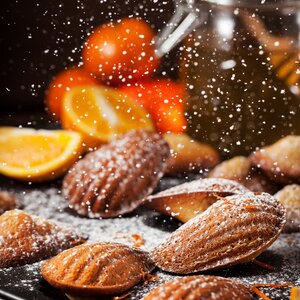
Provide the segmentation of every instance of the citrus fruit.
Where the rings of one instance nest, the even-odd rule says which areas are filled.
[[[120,91],[130,96],[149,112],[155,124],[157,131],[161,133],[173,132],[176,133],[181,133],[185,131],[187,124],[184,107],[186,100],[184,87],[182,84],[166,79],[153,79],[153,80],[128,84],[119,88]]]
[[[300,288],[299,286],[295,286],[291,288],[291,292],[290,299],[293,300],[300,300]]]
[[[66,94],[63,104],[62,119],[62,124],[64,128],[74,130],[80,132],[83,136],[84,142],[87,148],[91,148],[96,147],[113,139],[117,135],[132,129],[144,129],[153,130],[153,123],[148,114],[138,103],[122,93],[111,88],[85,86],[73,88]]]
[[[109,84],[117,85],[135,81],[151,77],[155,71],[159,64],[159,60],[155,54],[153,42],[155,34],[150,25],[145,21],[133,18],[125,18],[115,22],[107,23],[96,28],[89,36],[84,45],[82,55],[85,69],[92,73],[104,83]]]
[[[48,90],[46,94],[46,105],[51,116],[56,119],[60,119],[62,102],[65,94],[69,89],[76,86],[85,85],[95,85],[99,82],[91,76],[88,72],[81,68],[73,67],[73,68],[63,71],[57,75],[49,85]]]
[[[62,130],[38,130],[27,128],[22,129],[14,127],[0,127],[0,173],[13,178],[26,181],[40,181],[53,179],[61,175],[69,169],[79,157],[82,152],[82,142],[80,134],[74,132]]]

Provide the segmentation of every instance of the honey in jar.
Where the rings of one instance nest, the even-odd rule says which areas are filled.
[[[190,2],[188,16],[192,13],[197,16],[190,26],[198,22],[186,37],[181,48],[180,71],[181,79],[185,82],[188,99],[187,109],[188,133],[198,140],[212,144],[219,149],[224,157],[231,157],[235,155],[247,155],[256,148],[269,144],[288,134],[300,134],[300,94],[298,85],[300,81],[299,46],[299,21],[296,16],[300,11],[300,2],[291,1],[238,1],[212,0]]]

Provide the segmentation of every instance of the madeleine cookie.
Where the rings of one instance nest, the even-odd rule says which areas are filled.
[[[214,276],[207,276],[200,275],[196,276],[189,276],[175,279],[165,283],[150,291],[147,295],[143,297],[143,300],[182,300],[186,299],[191,300],[197,300],[201,299],[206,300],[250,300],[254,299],[250,291],[250,288],[245,284],[237,280]]]
[[[37,216],[32,216],[20,210],[10,210],[0,216],[0,268],[3,268],[23,265],[29,263],[33,263],[53,256],[66,249],[82,243],[86,240],[72,230],[63,228],[49,221],[47,221]]]
[[[206,211],[187,222],[174,232],[161,244],[152,251],[152,257],[156,265],[165,271],[180,274],[187,274],[221,268],[251,261],[266,249],[277,239],[285,224],[285,209],[275,198],[266,193],[258,194],[249,193],[249,194],[229,196],[221,199],[209,207]]]
[[[205,169],[210,169],[219,163],[220,159],[219,153],[214,148],[207,144],[197,142],[185,134],[167,133],[162,136],[168,143],[170,147],[171,151],[171,156],[168,161],[168,165],[166,173],[171,174],[176,174],[186,172],[198,172]]]
[[[286,216],[287,222],[285,226],[284,231],[289,232],[299,232],[300,230],[300,186],[295,184],[291,185],[289,185],[285,187],[273,196],[278,199],[278,200],[286,209],[287,212]]]
[[[300,182],[300,136],[288,136],[281,139],[275,143],[269,146],[264,147],[259,150],[254,152],[250,157],[252,164],[263,171],[266,175],[276,182],[285,184],[295,182]]]
[[[93,244],[86,244],[72,248],[61,253],[42,265],[41,273],[44,279],[53,286],[71,295],[86,296],[116,295],[126,291],[141,281],[154,269],[154,265],[147,253],[137,248],[131,248],[125,245],[116,243],[95,243]]]
[[[75,165],[65,177],[63,183],[63,193],[69,202],[71,208],[75,210],[78,214],[92,218],[104,218],[115,217],[132,211],[141,204],[143,198],[151,194],[153,190],[164,173],[166,166],[166,162],[169,156],[169,148],[167,143],[159,134],[142,130],[137,130],[126,133],[110,143],[91,153],[77,163]]]
[[[266,192],[272,194],[274,194],[277,190],[276,184],[272,182],[265,176],[253,168],[250,161],[247,157],[241,156],[237,156],[233,158],[225,161],[216,166],[208,175],[209,178],[223,178],[233,180],[238,182],[242,184],[246,187],[253,192]]]
[[[218,197],[222,197],[230,195],[248,193],[250,191],[240,184],[235,181],[217,178],[211,178],[207,179],[200,179],[196,180],[176,186],[153,195],[149,196],[146,203],[147,206],[154,210],[174,217],[183,222],[186,222],[204,211],[219,199]]]

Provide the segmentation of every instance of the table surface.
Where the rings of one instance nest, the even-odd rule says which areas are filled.
[[[145,241],[144,250],[151,250],[162,241],[173,231],[181,225],[179,222],[169,217],[160,215],[144,208],[139,209],[133,213],[124,217],[104,220],[80,218],[68,208],[68,205],[60,194],[61,180],[44,184],[29,184],[17,182],[0,176],[0,189],[9,190],[16,193],[22,204],[25,211],[53,220],[61,225],[75,228],[83,233],[89,235],[89,241],[111,241],[124,243],[130,245],[134,243],[131,237],[133,233],[141,235]],[[215,275],[238,278],[243,281],[250,284],[259,283],[271,283],[294,282],[300,286],[300,233],[281,234],[277,241],[267,250],[257,258],[273,266],[276,270],[270,271],[251,263],[241,265],[217,271],[204,273]],[[6,299],[47,300],[54,300],[67,299],[64,294],[48,285],[40,276],[40,266],[41,262],[30,265],[0,270],[0,298]],[[6,115],[0,119],[0,125],[20,125],[41,128],[56,128],[57,124],[49,122],[48,118],[42,113],[36,112],[31,115],[19,115],[18,117]],[[160,277],[160,281],[140,284],[131,290],[128,299],[141,299],[146,292],[166,280],[176,277],[156,269],[154,273]],[[290,288],[276,289],[266,289],[262,290],[274,300],[280,300],[289,299]],[[163,178],[160,182],[157,190],[162,190],[194,178],[194,175],[187,178]]]
[[[134,242],[130,236],[134,233],[141,235],[145,241],[144,250],[150,250],[182,224],[169,217],[163,216],[143,208],[125,217],[103,220],[80,218],[68,208],[68,205],[61,195],[60,190],[61,182],[59,181],[50,184],[34,185],[28,185],[12,181],[4,178],[0,178],[0,189],[8,189],[16,193],[22,202],[24,210],[32,214],[36,214],[55,221],[64,226],[73,227],[90,236],[88,241],[111,241],[124,243],[132,246]],[[243,281],[250,284],[259,283],[270,283],[295,282],[300,286],[300,233],[282,234],[274,244],[257,259],[274,266],[275,270],[270,271],[251,263],[237,266],[217,271],[204,273],[222,276],[238,278]],[[48,285],[40,276],[40,263],[19,267],[0,270],[0,295],[6,299],[27,299],[53,300],[67,299],[64,294]],[[140,284],[131,291],[128,299],[141,299],[146,292],[163,281],[177,276],[157,270],[153,273],[159,276],[161,280],[144,284]],[[266,293],[270,295],[273,300],[289,299],[289,288],[282,289],[263,289]],[[162,190],[180,183],[185,179],[179,178],[164,178],[160,182],[158,190]]]

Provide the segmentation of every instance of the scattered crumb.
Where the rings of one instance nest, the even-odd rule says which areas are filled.
[[[48,189],[36,189],[28,190],[26,193],[17,195],[24,205],[24,210],[29,213],[37,215],[55,221],[61,225],[67,227],[73,227],[85,234],[89,235],[89,242],[104,241],[120,242],[128,245],[132,245],[132,237],[128,238],[137,232],[141,235],[145,243],[142,247],[145,250],[151,250],[166,238],[170,233],[166,230],[171,222],[167,218],[162,222],[166,227],[159,227],[153,220],[157,220],[157,214],[147,211],[140,211],[134,215],[127,217],[108,219],[89,219],[79,217],[68,208],[68,204],[63,198],[59,190],[55,188]],[[250,263],[248,264],[222,270],[214,271],[212,275],[236,278],[250,285],[261,283],[281,283],[290,281],[295,282],[295,285],[300,285],[300,272],[299,268],[300,260],[300,233],[294,233],[292,234],[282,234],[276,242],[264,253],[258,259],[275,267],[275,271],[270,271]],[[32,291],[34,296],[40,289],[40,263],[38,263],[17,268],[4,269],[0,270],[1,285],[8,288],[28,291]],[[140,284],[133,288],[129,297],[132,300],[140,300],[147,292],[166,281],[179,277],[156,270],[153,274],[153,280],[147,281],[146,285]],[[263,288],[263,292],[273,300],[280,300],[289,299],[290,291],[290,287],[286,287],[281,289]],[[167,188],[177,183],[182,182],[182,179],[170,179],[166,178],[161,182],[161,186]],[[22,270],[23,277],[16,276],[18,270]],[[6,281],[1,281],[3,277]]]
[[[141,235],[137,234],[132,234],[131,236],[135,241],[135,243],[131,246],[136,247],[140,247],[144,245],[145,244],[145,240],[143,239]]]

